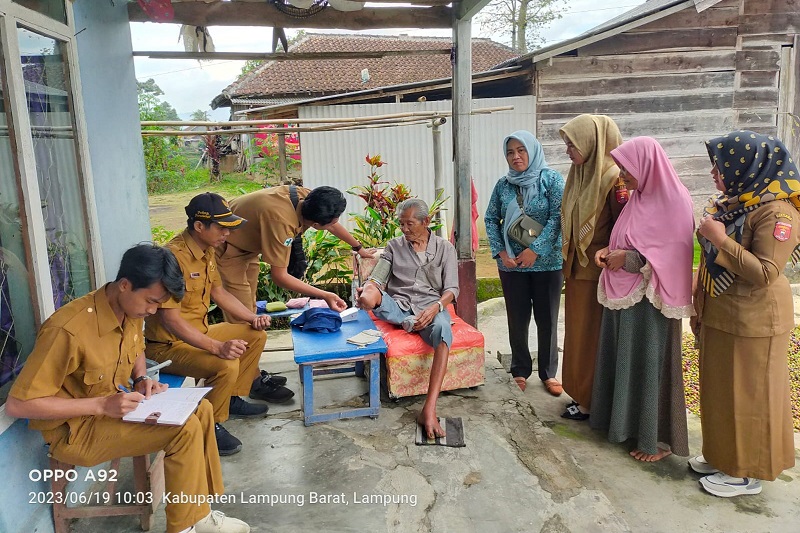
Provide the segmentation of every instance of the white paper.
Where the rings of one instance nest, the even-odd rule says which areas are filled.
[[[210,387],[187,387],[183,388],[170,388],[161,393],[153,394],[149,400],[143,400],[136,409],[123,417],[123,421],[144,423],[146,418],[153,413],[160,413],[156,423],[160,425],[168,425],[179,426],[184,424],[195,410],[205,395],[213,389]]]

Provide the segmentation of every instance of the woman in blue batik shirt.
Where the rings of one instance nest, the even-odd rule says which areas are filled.
[[[528,377],[532,374],[532,360],[528,345],[529,327],[532,313],[536,324],[538,345],[538,375],[549,393],[557,397],[564,391],[556,378],[558,366],[557,343],[557,328],[560,298],[563,279],[562,270],[560,210],[565,180],[559,173],[547,167],[542,146],[530,132],[521,130],[513,133],[504,140],[503,146],[509,168],[507,174],[499,180],[495,186],[485,214],[485,223],[492,254],[497,263],[506,306],[512,357],[511,374],[520,389],[525,390]],[[543,226],[540,234],[527,249],[508,237],[508,228],[516,220],[523,212]],[[517,198],[518,191],[522,198],[522,211]]]

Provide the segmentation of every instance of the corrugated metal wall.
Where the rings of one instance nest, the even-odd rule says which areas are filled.
[[[348,131],[313,133],[301,133],[301,141],[304,185],[311,188],[322,185],[334,186],[344,191],[356,185],[366,185],[369,166],[365,160],[366,155],[380,154],[387,164],[379,169],[385,181],[403,183],[409,186],[413,194],[430,203],[434,200],[433,147],[431,129],[425,125],[413,125]],[[533,96],[473,100],[473,109],[514,105],[514,110],[472,116],[472,172],[478,192],[480,214],[479,227],[483,234],[482,217],[494,184],[507,170],[502,144],[504,137],[515,130],[524,129],[535,131],[535,101]],[[357,117],[409,112],[451,111],[451,101],[300,107],[299,118]],[[453,214],[453,203],[452,120],[441,126],[442,136],[442,163],[445,192],[451,198],[447,204],[446,217],[449,229]],[[363,210],[363,200],[347,194],[348,200],[348,213]],[[342,220],[349,227],[349,221]]]

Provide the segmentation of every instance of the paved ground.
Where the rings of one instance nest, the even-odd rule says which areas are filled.
[[[639,463],[628,456],[629,446],[609,444],[602,433],[591,430],[586,423],[560,419],[568,398],[551,398],[534,378],[522,394],[494,357],[497,350],[508,351],[507,328],[502,302],[481,304],[480,328],[486,336],[486,385],[441,396],[439,414],[464,418],[467,441],[466,448],[417,447],[413,443],[414,417],[422,398],[383,402],[379,419],[361,418],[303,427],[299,401],[271,408],[268,419],[255,421],[231,421],[225,426],[245,443],[242,453],[222,459],[227,491],[237,496],[237,503],[218,507],[222,511],[250,522],[253,532],[311,531],[336,532],[536,532],[551,533],[636,532],[788,533],[800,531],[800,466],[785,472],[777,481],[765,484],[761,495],[725,500],[704,494],[697,483],[699,477],[688,470],[685,458],[669,457],[655,464]],[[320,382],[321,402],[360,404],[366,400],[366,381],[351,377],[333,377]],[[73,523],[73,532],[138,532],[136,520],[124,518],[81,520]],[[290,351],[266,352],[261,367],[287,374],[290,387],[299,393],[297,373]],[[691,451],[700,451],[699,420],[689,415]],[[272,335],[267,347],[289,347],[290,340],[285,332]],[[164,531],[163,506],[158,512],[154,531]],[[257,498],[279,500],[273,504],[242,501]],[[321,495],[328,495],[329,503],[322,503]]]

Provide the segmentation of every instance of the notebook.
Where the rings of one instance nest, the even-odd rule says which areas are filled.
[[[137,408],[124,416],[123,420],[129,422],[176,426],[184,425],[191,414],[194,413],[203,397],[211,391],[212,387],[186,387],[184,388],[170,388],[161,393],[153,394],[150,399],[143,400]]]

